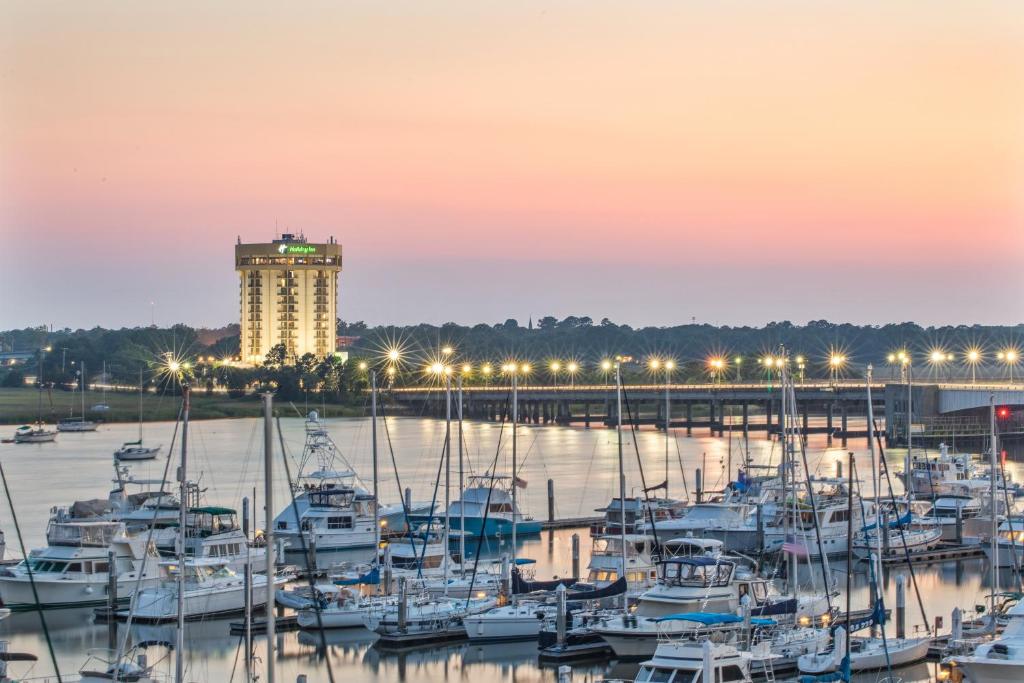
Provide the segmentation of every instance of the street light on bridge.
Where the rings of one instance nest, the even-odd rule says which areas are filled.
[[[1007,365],[1009,372],[1009,380],[1012,385],[1013,381],[1013,370],[1019,361],[1020,359],[1020,353],[1014,348],[1008,348],[997,352],[997,359],[1003,362]]]
[[[972,384],[976,382],[976,369],[978,364],[982,361],[983,357],[982,351],[978,347],[967,348],[964,354],[964,359],[971,369]]]

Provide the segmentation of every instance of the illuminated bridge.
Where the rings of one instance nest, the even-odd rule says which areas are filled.
[[[781,393],[778,384],[758,383],[642,384],[624,386],[623,422],[665,428],[667,414],[669,426],[691,435],[696,428],[720,436],[730,429],[745,434],[753,430],[770,436],[781,432]],[[1001,433],[1008,436],[1024,435],[1024,384],[917,383],[913,385],[913,424],[922,444],[955,438],[976,438],[987,433],[989,399],[993,395],[999,408]],[[617,421],[615,385],[526,385],[518,387],[519,420],[531,424],[572,424],[613,426]],[[851,437],[867,438],[868,385],[862,381],[839,380],[798,383],[795,387],[797,410],[806,433],[819,433],[845,441]],[[870,387],[874,413],[890,445],[904,444],[906,430],[907,384],[873,383]],[[511,418],[511,387],[507,384],[462,388],[463,415],[469,419],[506,420]],[[392,389],[392,398],[409,412],[440,417],[445,414],[445,391],[437,387],[405,387]]]

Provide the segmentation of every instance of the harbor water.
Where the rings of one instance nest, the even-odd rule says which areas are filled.
[[[279,632],[276,666],[278,681],[293,681],[301,673],[311,681],[328,680],[328,668],[342,681],[433,681],[470,679],[526,682],[555,680],[555,669],[538,666],[536,643],[444,645],[401,654],[386,654],[372,647],[374,634],[360,629],[326,633],[327,651],[319,651],[319,633]],[[114,475],[111,454],[121,443],[138,438],[135,424],[110,424],[93,433],[63,433],[54,444],[0,444],[0,456],[25,549],[43,546],[50,509],[80,500],[106,497]],[[557,519],[592,517],[618,493],[617,447],[614,429],[531,425],[519,429],[520,501],[526,513],[545,520],[548,513],[547,480],[554,481],[554,508]],[[737,430],[731,439],[680,432],[666,444],[664,435],[647,427],[628,437],[625,447],[627,487],[634,494],[667,478],[671,497],[693,499],[696,468],[703,468],[706,490],[721,490],[730,464],[733,477],[748,455],[754,464],[779,463],[779,445],[757,432],[745,443]],[[240,508],[243,495],[255,500],[256,527],[263,528],[263,425],[259,419],[192,421],[189,434],[189,478],[200,482],[207,503]],[[446,480],[442,457],[445,429],[443,420],[395,417],[380,426],[380,490],[383,503],[398,502],[405,487],[416,501],[431,501],[437,480]],[[973,614],[992,590],[985,559],[915,566],[916,592],[905,566],[892,566],[883,578],[889,607],[894,607],[896,575],[908,574],[907,633],[941,616],[946,632],[954,606]],[[228,618],[189,623],[186,627],[187,681],[242,681],[241,638],[229,634]],[[93,648],[106,648],[112,635],[107,625],[93,623],[91,610],[47,610],[45,617],[61,674],[75,673]],[[496,469],[499,474],[510,472],[511,428],[495,423],[466,422],[463,443],[465,477]],[[538,578],[571,575],[571,535],[581,535],[582,567],[588,562],[590,537],[586,528],[567,528],[520,540],[519,556],[534,558]],[[9,640],[11,651],[36,653],[37,663],[11,663],[9,672],[16,677],[43,679],[54,674],[38,613],[17,613],[0,623],[0,638]],[[370,420],[329,417],[325,423],[331,436],[367,488],[371,488]],[[864,438],[828,447],[824,436],[812,436],[807,447],[811,473],[830,476],[853,450],[864,495],[872,495],[869,456]],[[167,478],[174,488],[177,443],[174,423],[147,424],[146,443],[164,444],[159,459],[131,465],[131,475],[143,480]],[[291,477],[295,474],[304,439],[304,421],[290,407],[280,421]],[[574,666],[574,681],[599,680],[605,676],[632,679],[637,664],[604,661]],[[0,526],[6,533],[8,558],[22,555],[9,505],[0,505]],[[172,626],[131,626],[128,640],[175,640]],[[275,442],[275,499],[278,509],[290,499],[286,469]],[[854,567],[853,609],[868,607],[868,583],[864,564]],[[903,681],[927,681],[934,676],[933,664],[921,664],[898,672]],[[845,562],[832,561],[829,578],[841,591],[845,586]],[[458,495],[458,448],[454,446],[450,474],[452,499]],[[509,539],[496,539],[480,549],[484,556],[498,557]],[[171,672],[173,655],[157,647],[149,659],[165,658],[162,671]],[[806,571],[800,580],[810,586],[823,584],[821,571]],[[893,471],[902,470],[903,451],[886,453]],[[1000,590],[1015,586],[1009,571],[1000,574]],[[1008,461],[1007,470],[1019,479],[1016,464]],[[444,490],[437,492],[438,510],[443,510]],[[257,656],[263,658],[263,638],[257,638]]]

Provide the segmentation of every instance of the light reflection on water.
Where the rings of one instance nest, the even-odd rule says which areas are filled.
[[[110,425],[93,434],[61,434],[56,444],[0,445],[0,451],[27,547],[41,546],[50,507],[81,499],[106,497],[112,475],[110,453],[124,441],[136,438],[134,425]],[[587,517],[618,493],[615,433],[611,430],[551,427],[525,427],[519,432],[521,475],[530,485],[518,493],[526,511],[542,518],[547,514],[546,479],[554,479],[557,517]],[[432,681],[473,678],[522,682],[554,680],[554,670],[537,667],[535,644],[451,645],[401,655],[385,654],[369,647],[374,635],[361,630],[329,632],[327,654],[339,681]],[[254,496],[262,520],[262,424],[256,419],[192,422],[190,433],[190,472],[201,480],[209,503],[239,507],[242,495]],[[390,461],[392,448],[403,487],[412,487],[415,500],[430,500],[437,475],[444,434],[444,421],[405,418],[388,420],[390,446],[382,428],[381,492],[385,503],[399,500],[399,489]],[[950,611],[956,606],[971,609],[984,602],[990,583],[984,559],[915,568],[929,622],[942,615],[948,628]],[[670,445],[668,476],[673,497],[684,497],[683,470],[687,489],[693,490],[695,468],[704,466],[707,489],[720,488],[731,456],[733,473],[742,461],[743,445],[740,438],[719,439],[700,434],[688,439],[682,430]],[[228,634],[228,619],[187,625],[189,680],[219,681],[240,680],[239,638]],[[108,626],[92,624],[89,610],[48,611],[47,618],[62,673],[76,671],[90,648],[107,648]],[[305,672],[311,681],[326,680],[326,659],[316,651],[319,637],[301,633],[279,633],[278,677],[286,682]],[[570,574],[571,529],[524,540],[520,553],[536,559],[538,577]],[[368,478],[371,471],[368,419],[328,420],[329,431],[354,468]],[[33,652],[41,657],[29,674],[37,676],[52,673],[35,614],[17,614],[0,624],[0,633],[12,641],[12,650]],[[489,422],[465,424],[466,472],[481,473],[490,468],[502,428]],[[636,434],[636,447],[642,453],[647,485],[665,479],[665,443],[663,435],[645,428]],[[823,436],[810,438],[809,465],[818,474],[831,474],[846,454],[838,440],[828,449]],[[599,680],[604,675],[631,678],[637,666],[606,662],[576,667],[575,681]],[[778,462],[778,447],[758,433],[750,433],[749,449],[753,463]],[[302,444],[303,420],[288,417],[281,422],[290,455],[298,457]],[[631,493],[641,489],[636,454],[631,438],[626,447],[626,473]],[[173,627],[134,626],[131,639],[173,639]],[[867,578],[861,567],[854,574],[853,608],[867,607]],[[170,447],[173,424],[147,424],[147,440]],[[166,459],[135,465],[132,472],[139,478],[161,478]],[[8,555],[20,556],[8,509],[2,505],[0,524],[7,531]],[[850,440],[863,479],[871,468],[864,439]],[[275,509],[287,503],[287,487],[280,461],[275,467]],[[510,433],[506,426],[497,460],[499,474],[510,467]],[[930,664],[898,672],[905,682],[930,680]],[[895,576],[907,570],[894,567],[884,577],[889,607],[895,606]],[[908,586],[908,623],[922,623],[914,590]],[[830,569],[838,589],[846,586],[843,562],[833,562]],[[505,547],[502,541],[491,541],[481,550],[484,557],[497,557]],[[821,586],[821,571],[801,572],[804,584]],[[589,556],[589,535],[580,528],[583,567]],[[894,450],[889,456],[895,470],[901,468],[903,454]],[[999,576],[1003,589],[1014,585],[1008,571]],[[453,461],[451,475],[454,497],[458,463]],[[13,664],[12,674],[26,673],[24,665]],[[870,494],[870,480],[861,485]],[[1007,468],[1016,475],[1014,462]]]

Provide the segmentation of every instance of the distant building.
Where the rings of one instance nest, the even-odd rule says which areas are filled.
[[[240,301],[241,323],[240,355],[244,362],[261,363],[274,345],[285,344],[289,361],[308,353],[323,357],[335,353],[338,291],[338,276],[342,263],[342,247],[332,238],[326,243],[309,243],[302,235],[284,234],[270,243],[244,244],[239,240],[235,248],[235,266],[240,278]]]
[[[362,337],[360,336],[353,336],[341,335],[336,337],[336,349],[341,350],[348,349],[355,345]]]

